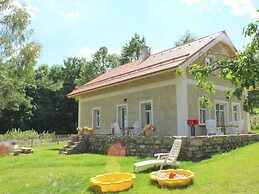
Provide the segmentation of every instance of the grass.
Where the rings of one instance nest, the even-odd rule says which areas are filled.
[[[0,193],[12,193],[16,194],[44,193],[93,193],[88,183],[88,179],[96,175],[105,173],[118,171],[123,172],[132,172],[133,163],[143,160],[136,157],[115,157],[93,154],[63,155],[58,155],[58,145],[45,145],[34,147],[34,154],[14,156],[8,156],[0,158]],[[148,173],[143,173],[137,174],[133,189],[123,192],[131,194],[151,194],[160,193],[167,194],[172,193],[176,194],[195,193],[250,193],[258,193],[259,189],[258,179],[259,181],[259,143],[240,148],[228,153],[220,154],[214,156],[210,159],[199,162],[182,162],[181,168],[190,170],[196,173],[194,183],[185,188],[177,189],[160,188],[155,184],[150,184]]]
[[[259,128],[255,128],[257,129],[252,129],[251,132],[259,134]]]

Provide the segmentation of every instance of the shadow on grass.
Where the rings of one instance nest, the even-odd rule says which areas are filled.
[[[94,186],[90,186],[90,188],[89,186],[87,190],[89,193],[98,194],[102,194],[103,193],[100,188],[99,186],[95,186],[94,188]],[[114,192],[107,192],[110,193],[119,193],[130,190],[132,187],[133,189],[133,186],[128,189],[122,191]]]
[[[163,186],[159,185],[157,181],[150,180],[150,185],[156,187],[163,188],[161,189],[174,190],[185,190],[191,186],[192,184],[193,186],[193,179],[190,183],[190,184],[183,186],[173,187]]]
[[[51,149],[47,149],[45,150],[55,151],[59,151],[61,149],[59,148],[49,148]]]

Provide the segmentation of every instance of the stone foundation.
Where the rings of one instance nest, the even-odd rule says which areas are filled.
[[[259,134],[242,134],[240,135],[216,136],[200,136],[190,137],[170,136],[160,137],[156,136],[150,137],[146,137],[142,136],[138,137],[133,137],[127,136],[119,137],[108,135],[84,136],[80,137],[80,140],[78,144],[79,149],[75,149],[75,153],[94,153],[107,154],[108,152],[114,144],[118,145],[119,142],[121,144],[120,149],[116,153],[126,153],[127,156],[137,156],[141,157],[152,156],[156,153],[165,152],[169,152],[173,143],[174,139],[178,138],[183,140],[179,160],[187,160],[198,161],[203,159],[210,158],[212,154],[219,153],[229,151],[238,147],[253,143],[259,141]]]

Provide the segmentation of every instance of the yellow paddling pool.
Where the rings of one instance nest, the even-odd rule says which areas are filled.
[[[191,183],[194,176],[194,173],[188,170],[179,169],[175,170],[173,169],[170,169],[166,170],[161,170],[156,172],[152,172],[150,175],[150,179],[154,181],[157,181],[159,185],[163,186],[174,187],[180,187],[185,186]]]
[[[133,185],[135,178],[136,178],[134,174],[126,173],[121,173],[117,172],[119,173],[109,173],[101,175],[96,176],[90,179],[89,178],[89,183],[96,189],[102,192],[117,192],[122,191],[128,189]]]

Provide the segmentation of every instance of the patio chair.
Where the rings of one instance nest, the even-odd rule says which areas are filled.
[[[117,124],[116,122],[112,124],[111,127],[114,128],[114,135],[118,136],[122,136],[122,132],[118,124],[118,122]]]
[[[141,127],[140,122],[139,121],[135,121],[134,126],[133,124],[134,129],[132,131],[132,135],[135,136],[139,136],[141,133],[141,129],[140,131]]]
[[[176,166],[180,166],[180,164],[177,160],[181,148],[182,140],[178,139],[175,139],[171,149],[169,153],[158,153],[154,155],[158,159],[149,160],[138,162],[134,164],[134,172],[137,173],[139,172],[139,168],[142,167],[155,166],[159,166],[160,164],[160,171],[165,165]]]
[[[229,130],[229,134],[237,134],[235,135],[239,134],[242,129],[243,125],[243,120],[239,120],[241,121],[233,121],[231,124],[231,125],[236,126],[238,127],[230,127]]]
[[[221,131],[221,127],[216,127],[216,120],[212,119],[208,119],[210,120],[206,120],[205,125],[206,125],[207,135],[223,135],[225,134]]]

